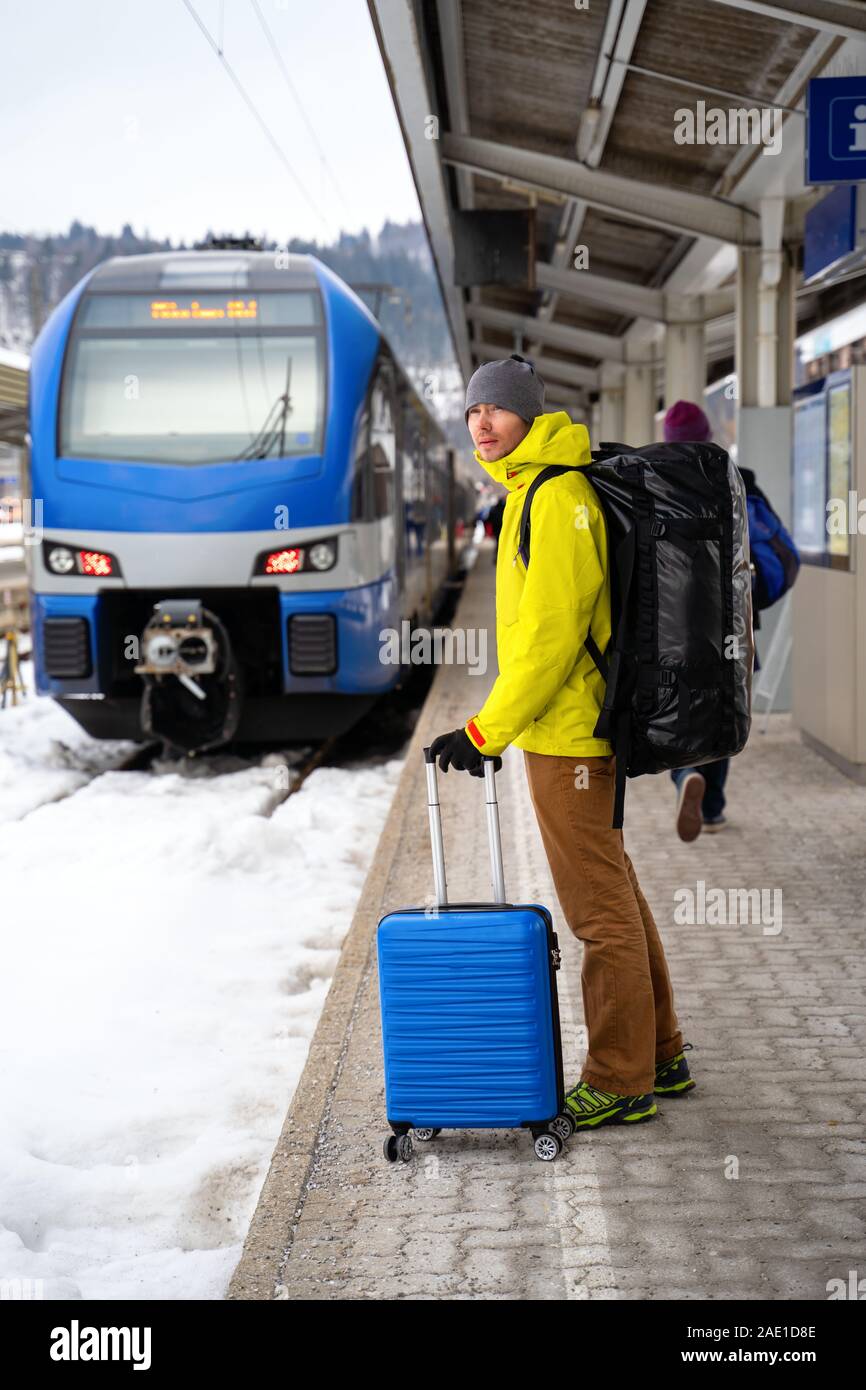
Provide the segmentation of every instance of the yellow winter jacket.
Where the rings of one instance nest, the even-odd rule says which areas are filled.
[[[508,456],[488,463],[475,451],[476,461],[508,490],[499,542],[496,575],[496,631],[499,674],[482,709],[464,726],[468,737],[486,756],[499,754],[511,743],[521,749],[550,755],[603,756],[614,752],[610,741],[592,737],[604,694],[605,682],[583,646],[588,630],[603,653],[611,635],[610,589],[605,520],[592,485],[578,472],[567,472],[545,481],[532,498],[529,570],[517,554],[521,511],[528,486],[542,468],[553,463],[579,465],[591,462],[587,427],[572,423],[566,411],[537,416],[523,440]]]

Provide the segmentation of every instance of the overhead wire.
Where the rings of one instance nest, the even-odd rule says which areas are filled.
[[[255,105],[239,78],[189,0],[181,0],[192,17],[227,74],[302,196],[320,220],[323,226],[327,228],[327,221],[321,210],[306,189],[262,116]]]
[[[258,0],[251,0],[251,4],[281,71],[288,89],[302,117],[318,153],[323,166],[327,172],[345,210],[349,213],[349,208],[340,186],[323,150],[315,130],[309,119],[297,92],[274,36],[261,10]]]

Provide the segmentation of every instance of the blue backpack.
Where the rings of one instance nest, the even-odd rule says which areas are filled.
[[[794,584],[800,565],[800,556],[793,540],[762,491],[749,480],[747,484],[747,502],[750,554],[756,570],[753,588],[753,604],[758,611],[774,605]]]

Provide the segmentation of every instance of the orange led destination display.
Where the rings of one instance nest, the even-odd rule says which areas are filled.
[[[204,307],[199,300],[193,299],[186,304],[167,299],[150,301],[150,316],[152,320],[249,320],[255,320],[258,316],[258,301],[254,298],[249,299],[229,299],[222,305]]]

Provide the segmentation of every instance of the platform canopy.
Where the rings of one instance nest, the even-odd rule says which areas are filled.
[[[368,0],[431,243],[459,363],[467,376],[480,361],[521,349],[532,354],[563,404],[581,404],[598,385],[603,365],[628,362],[636,344],[661,343],[665,325],[698,312],[704,321],[707,368],[733,358],[738,250],[768,248],[774,220],[760,204],[770,195],[783,201],[778,240],[796,251],[806,210],[820,193],[803,184],[804,101],[807,81],[864,50],[866,6],[843,0],[802,0],[798,5],[741,0],[454,0]],[[501,215],[500,244],[488,219],[474,215],[495,210]],[[725,112],[727,138],[721,144],[716,110]],[[747,113],[765,111],[762,135]],[[514,274],[523,249],[523,274]]]

